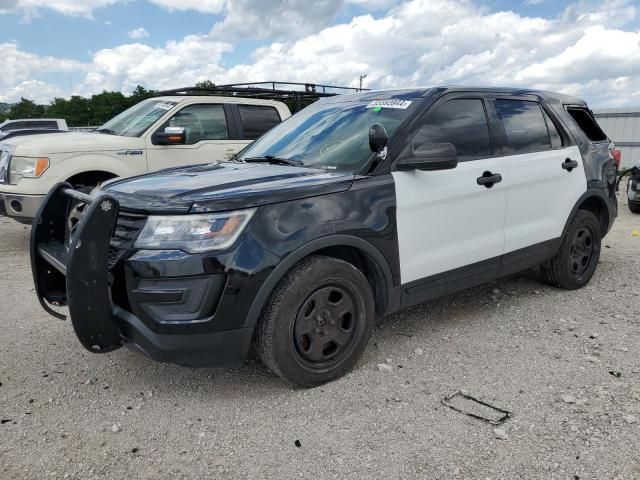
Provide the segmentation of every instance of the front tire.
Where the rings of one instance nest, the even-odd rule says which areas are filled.
[[[579,289],[586,285],[592,277],[598,264],[601,248],[602,233],[600,224],[595,215],[588,211],[578,210],[570,224],[562,241],[559,251],[551,260],[542,266],[542,272],[547,282],[556,287],[571,290]]]
[[[273,372],[291,383],[305,387],[314,387],[341,377],[353,367],[364,351],[372,333],[375,313],[373,295],[368,282],[362,272],[347,262],[330,257],[315,255],[300,262],[286,275],[273,292],[263,312],[256,330],[256,349],[263,363]]]

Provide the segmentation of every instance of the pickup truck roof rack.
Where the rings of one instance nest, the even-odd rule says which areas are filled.
[[[255,98],[282,101],[297,111],[321,98],[333,96],[344,93],[354,93],[369,90],[358,88],[309,83],[287,82],[264,81],[262,82],[253,82],[216,85],[212,87],[186,87],[160,91],[156,93],[157,96],[176,95],[213,95],[218,96],[222,95]]]

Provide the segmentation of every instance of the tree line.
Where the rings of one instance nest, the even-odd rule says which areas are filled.
[[[113,92],[104,91],[89,98],[74,95],[67,99],[57,97],[47,105],[40,105],[31,100],[23,98],[3,113],[0,113],[0,122],[9,119],[38,118],[64,118],[70,127],[98,126],[139,102],[156,94],[156,92],[138,85],[130,95],[125,95],[120,92]]]

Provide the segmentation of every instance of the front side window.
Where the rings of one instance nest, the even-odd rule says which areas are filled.
[[[174,108],[177,102],[159,99],[157,100],[148,100],[141,102],[126,110],[109,121],[97,130],[97,132],[128,137],[139,137],[150,127],[170,110]]]
[[[243,138],[249,140],[255,140],[282,121],[276,108],[267,106],[247,105],[238,105],[243,131]]]
[[[243,151],[239,156],[240,160],[255,157],[274,157],[302,162],[303,166],[334,171],[359,171],[373,155],[369,145],[369,127],[373,124],[377,123],[383,126],[391,138],[399,126],[414,113],[419,101],[411,99],[381,100],[342,102],[321,100],[307,107],[269,131]]]
[[[162,126],[161,130],[167,127],[181,127],[185,129],[186,137],[186,144],[194,144],[200,141],[207,140],[228,140],[228,135],[226,118],[223,106],[219,104],[200,104],[188,106],[179,111]]]
[[[548,150],[551,148],[551,142],[541,106],[537,102],[518,100],[496,100],[495,104],[498,117],[504,126],[506,137],[506,143],[503,147],[503,153],[509,155]]]
[[[2,131],[11,131],[15,130],[24,129],[26,128],[26,122],[22,121],[18,121],[20,122],[13,122],[8,124],[2,128]]]
[[[483,103],[481,99],[454,99],[438,106],[433,111],[429,111],[413,139],[413,146],[416,150],[422,145],[429,143],[450,143],[455,145],[459,161],[465,161],[490,156],[492,151],[488,124]]]

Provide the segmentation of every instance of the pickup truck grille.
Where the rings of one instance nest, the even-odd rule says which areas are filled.
[[[120,258],[122,258],[128,249],[132,248],[135,241],[139,233],[143,227],[147,219],[147,215],[123,211],[120,211],[118,217],[115,229],[110,242],[109,257],[109,268],[112,268]]]

